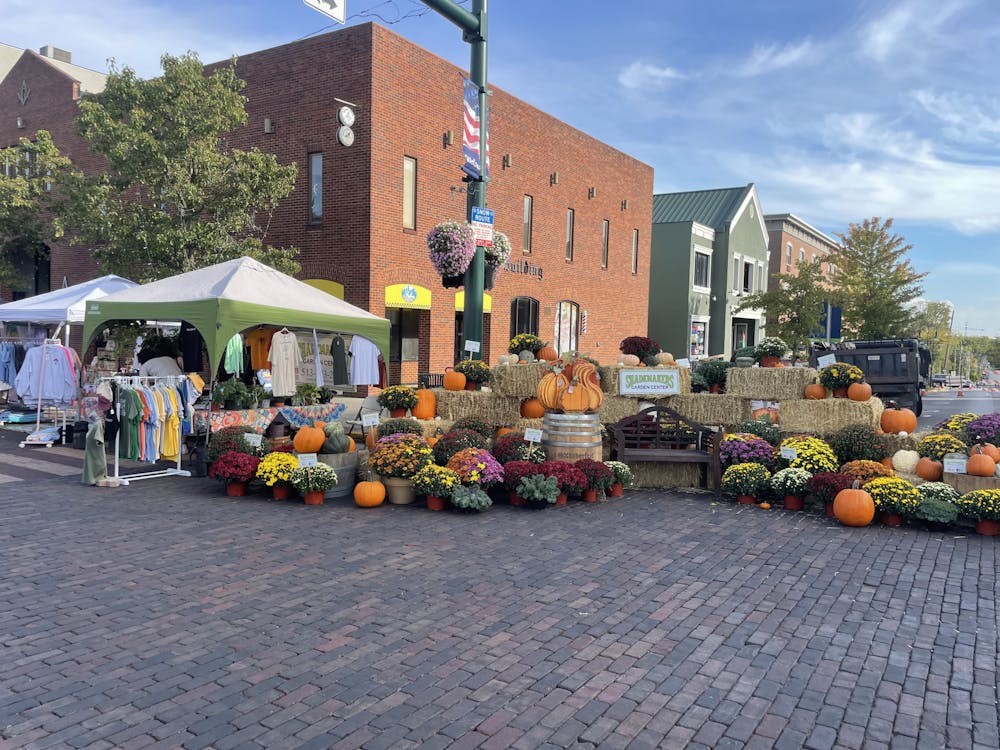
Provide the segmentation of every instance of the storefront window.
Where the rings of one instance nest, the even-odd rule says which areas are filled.
[[[409,361],[417,361],[419,356],[419,310],[396,308],[388,308],[385,315],[390,322],[390,361],[394,362]]]
[[[555,333],[555,348],[559,354],[569,351],[578,351],[579,304],[569,301],[560,301],[557,305],[556,310]]]
[[[697,358],[705,356],[707,352],[706,346],[707,344],[706,332],[707,328],[707,323],[702,321],[692,321],[691,326],[689,357],[693,358]]]

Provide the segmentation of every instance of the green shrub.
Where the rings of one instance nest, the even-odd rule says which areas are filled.
[[[419,436],[423,436],[423,428],[417,421],[407,418],[391,418],[379,424],[377,430],[377,434],[379,438],[394,434],[411,434]]]
[[[841,465],[858,460],[879,461],[890,452],[884,438],[876,433],[873,427],[868,425],[856,424],[841,429],[831,434],[825,438],[837,457]]]

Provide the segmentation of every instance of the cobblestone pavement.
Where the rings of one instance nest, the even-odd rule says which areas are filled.
[[[707,496],[635,491],[606,503],[533,511],[498,506],[481,515],[432,513],[415,506],[360,510],[341,500],[317,508],[253,497],[232,500],[208,480],[163,477],[116,489],[81,487],[76,477],[44,476],[0,487],[0,748],[452,748],[998,748],[996,539],[891,528],[846,529],[817,515],[712,504]]]

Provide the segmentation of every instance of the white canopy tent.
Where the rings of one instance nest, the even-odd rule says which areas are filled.
[[[115,275],[108,275],[96,279],[20,300],[0,305],[0,321],[15,323],[32,323],[42,325],[69,324],[83,324],[85,317],[86,303],[138,285],[136,283]]]

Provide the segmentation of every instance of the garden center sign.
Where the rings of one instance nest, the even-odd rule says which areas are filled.
[[[619,374],[619,386],[621,395],[674,395],[679,394],[680,390],[679,370],[674,368],[667,369],[651,368],[627,369],[623,368]]]

